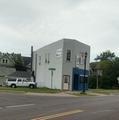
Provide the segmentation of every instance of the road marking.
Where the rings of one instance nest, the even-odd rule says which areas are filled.
[[[84,111],[79,109],[77,110],[76,110],[65,112],[60,113],[52,115],[46,116],[41,117],[33,119],[31,120],[47,120],[60,117],[66,116],[78,113],[82,112]]]
[[[23,104],[21,105],[17,105],[9,106],[5,106],[5,108],[10,108],[23,107],[32,106],[36,104]]]

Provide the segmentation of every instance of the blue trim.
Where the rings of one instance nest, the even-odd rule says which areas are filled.
[[[73,72],[72,85],[72,90],[82,90],[83,88],[83,83],[81,81],[81,77],[79,77],[84,75],[84,70],[82,69],[77,68],[73,68]],[[88,83],[85,83],[85,88],[87,91],[88,87]],[[89,72],[87,69],[86,71],[86,76],[90,75],[89,74]]]

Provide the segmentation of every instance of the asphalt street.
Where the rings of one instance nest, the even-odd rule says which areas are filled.
[[[4,93],[0,93],[0,120],[119,120],[119,96],[94,96],[78,97],[52,96],[48,96],[30,95],[22,94]]]

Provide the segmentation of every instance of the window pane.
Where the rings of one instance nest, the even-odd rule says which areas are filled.
[[[69,61],[71,60],[71,50],[67,50],[67,56],[66,60]]]
[[[18,78],[18,82],[21,82],[23,80],[19,79]]]

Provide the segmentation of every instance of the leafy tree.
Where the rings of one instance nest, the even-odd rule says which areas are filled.
[[[21,55],[22,54],[18,54],[16,55],[15,56],[15,60],[14,58],[15,65],[19,65],[22,66],[23,65],[23,61]]]
[[[98,62],[96,62],[96,67],[95,67],[96,69],[94,70],[102,70],[102,75],[99,79],[99,88],[115,88],[119,87],[117,79],[118,76],[119,78],[119,57],[116,57],[115,54],[109,51],[107,51],[102,53],[98,56],[97,56],[96,60],[101,60]],[[96,76],[93,76],[92,80],[89,81],[94,83],[90,83],[90,85],[94,85],[95,88],[96,78]]]
[[[103,52],[99,55],[96,55],[98,56],[94,59],[97,60],[101,60],[99,61],[108,60],[112,60],[116,57],[115,56],[114,52],[111,52],[110,50],[106,50],[108,51]]]
[[[12,57],[13,55],[13,59],[15,66],[16,70],[23,71],[27,70],[26,69],[25,65],[24,67],[23,59],[21,55],[22,54],[14,54],[13,52]]]

